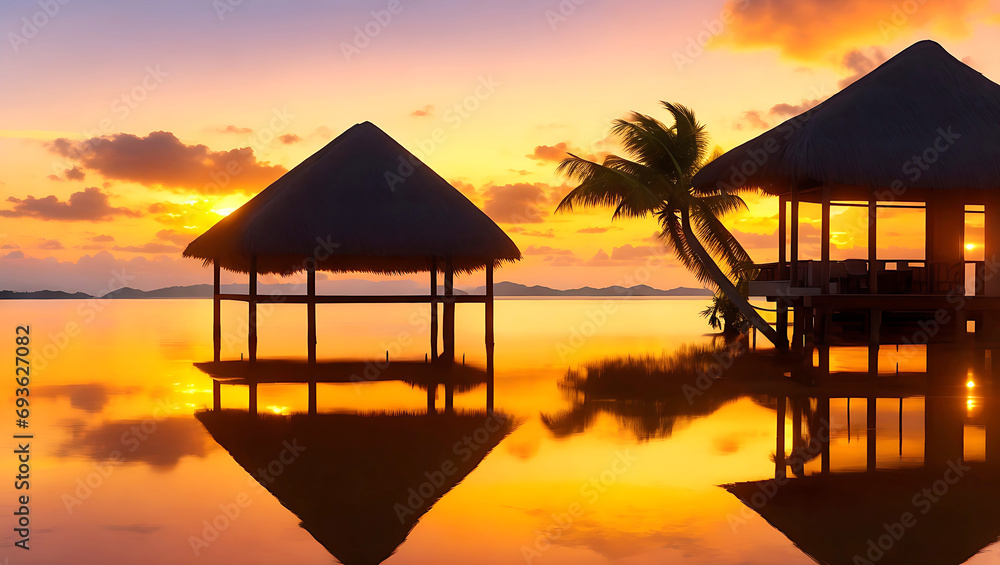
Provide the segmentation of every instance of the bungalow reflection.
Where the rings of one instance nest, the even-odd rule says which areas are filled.
[[[735,528],[756,512],[812,559],[823,564],[896,563],[960,564],[997,540],[1000,533],[1000,410],[990,350],[941,343],[923,346],[816,347],[793,359],[740,349],[729,364],[724,347],[686,348],[669,357],[613,357],[568,372],[560,384],[572,404],[568,410],[541,418],[554,437],[567,437],[584,432],[603,414],[611,415],[640,442],[669,437],[684,425],[745,397],[775,412],[774,451],[766,455],[774,464],[774,478],[749,477],[746,481],[722,486],[747,506],[746,514],[728,517]],[[704,387],[695,384],[723,364],[730,366]]]
[[[342,378],[355,368],[351,362],[304,364],[280,361],[257,361],[253,376],[246,373],[248,364],[202,364],[202,369],[212,367],[217,383],[248,386],[253,392],[260,383],[309,383],[309,412],[289,415],[257,414],[252,391],[250,410],[220,409],[220,386],[215,387],[215,409],[201,411],[195,415],[216,442],[225,449],[248,474],[302,521],[300,525],[330,553],[344,565],[373,565],[388,559],[405,541],[410,532],[437,501],[468,476],[515,427],[511,417],[497,410],[462,412],[452,409],[452,395],[477,388],[485,381],[483,370],[453,365],[444,376],[437,365],[400,362],[381,375],[382,380],[400,379],[428,391],[428,411],[354,414],[316,412],[316,382],[351,382]],[[446,389],[446,408],[439,412],[434,405],[435,391],[441,383]]]

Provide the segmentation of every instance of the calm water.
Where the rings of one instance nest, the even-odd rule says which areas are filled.
[[[697,382],[690,373],[657,402],[639,402],[626,391],[573,388],[633,367],[621,357],[670,356],[691,345],[709,346],[699,300],[631,300],[614,302],[609,314],[603,300],[501,300],[496,309],[495,408],[509,419],[500,423],[487,419],[483,386],[455,394],[456,415],[427,419],[425,391],[401,382],[318,385],[320,419],[290,415],[308,410],[305,384],[260,385],[258,411],[272,415],[257,423],[238,413],[249,405],[246,386],[222,386],[222,414],[202,413],[213,404],[212,381],[192,364],[211,359],[211,302],[206,300],[116,301],[100,307],[72,301],[4,302],[3,357],[12,358],[15,324],[31,324],[33,339],[30,553],[13,547],[16,462],[11,454],[3,458],[3,555],[12,563],[335,563],[370,563],[395,550],[385,563],[698,564],[810,563],[863,552],[885,532],[881,527],[909,510],[917,520],[876,562],[915,562],[913,555],[939,555],[925,562],[957,563],[985,546],[969,563],[1000,563],[1000,552],[990,545],[1000,533],[1000,516],[980,507],[1000,499],[985,476],[989,368],[981,351],[958,357],[949,352],[884,346],[878,353],[879,381],[899,392],[864,393],[869,356],[867,348],[832,349],[829,368],[861,383],[831,396],[828,407],[810,391],[788,399],[783,368],[750,365],[741,372],[778,375],[762,386],[712,386],[688,404],[679,384]],[[428,347],[425,306],[320,306],[320,358],[423,359]],[[304,356],[305,307],[284,305],[261,314],[260,357]],[[469,365],[484,366],[482,308],[458,305],[456,351]],[[945,476],[935,464],[954,459],[974,467],[924,512],[913,496]],[[774,483],[727,485],[775,479],[778,438],[784,438],[783,454],[807,453],[804,464],[787,468],[791,481],[754,508],[752,495]],[[225,303],[223,359],[238,359],[245,346],[238,329],[243,308]],[[268,491],[253,482],[249,473],[281,459]],[[408,495],[447,472],[448,478],[405,511]],[[1,391],[14,430],[12,382]],[[471,458],[452,445],[466,436],[474,438]],[[809,449],[829,430],[828,454]],[[79,336],[64,337],[69,322],[80,325]],[[282,454],[296,438],[306,450]],[[437,391],[437,408],[443,407],[443,387]]]

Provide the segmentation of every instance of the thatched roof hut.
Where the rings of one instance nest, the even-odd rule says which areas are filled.
[[[862,78],[807,112],[788,120],[728,152],[703,168],[693,179],[697,187],[756,187],[775,195],[786,194],[793,185],[805,190],[813,186],[837,184],[871,188],[887,188],[897,181],[905,182],[907,188],[948,190],[959,189],[1000,189],[1000,86],[949,54],[940,44],[926,39],[910,46]],[[932,167],[918,167],[919,176],[902,168],[933,146],[942,133],[958,136],[954,150],[938,151]]]
[[[205,411],[195,415],[212,436],[249,474],[268,467],[292,441],[304,448],[299,457],[262,485],[302,521],[300,525],[344,565],[375,565],[389,558],[437,501],[468,476],[513,429],[516,422],[501,413],[443,414],[389,414],[369,415],[335,414],[276,416],[257,416],[237,411]],[[454,450],[457,443],[481,430],[492,430],[480,449],[466,453]],[[427,474],[440,471],[441,483],[431,485]]]
[[[316,259],[316,269],[336,272],[411,273],[431,270],[435,259],[450,258],[456,271],[467,272],[522,258],[514,242],[488,217],[456,189],[375,125],[367,121],[353,126],[186,246],[183,256],[203,259],[207,264],[215,260],[226,270],[249,273],[252,256],[257,256],[257,273],[288,274],[303,270],[307,259]]]

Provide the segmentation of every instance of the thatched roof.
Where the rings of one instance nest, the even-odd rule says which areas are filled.
[[[694,186],[727,188],[756,187],[773,194],[787,193],[793,183],[802,188],[831,184],[851,185],[873,189],[893,186],[920,189],[1000,189],[1000,86],[955,58],[932,40],[916,43],[811,110],[789,120],[730,151],[703,168],[694,178]],[[930,149],[938,159],[925,167],[913,161]],[[932,149],[943,132],[961,137],[937,143],[940,151]]]
[[[522,258],[518,249],[504,231],[456,189],[375,125],[365,122],[353,126],[189,244],[183,256],[204,259],[206,263],[217,259],[225,270],[249,272],[250,256],[257,255],[257,272],[286,274],[303,270],[308,258],[318,258],[317,270],[406,273],[430,270],[434,258],[443,269],[445,258],[452,258],[454,269],[466,272]]]
[[[294,443],[305,450],[263,486],[302,521],[300,525],[344,565],[375,565],[389,558],[433,505],[472,472],[514,428],[513,419],[500,413],[440,414],[393,414],[371,415],[333,414],[279,416],[269,415],[256,416],[241,411],[203,411],[196,415],[211,435],[247,472],[254,474],[279,458],[286,445]],[[454,446],[480,429],[493,430],[479,449],[467,454]],[[428,493],[426,474],[442,470],[443,480]],[[414,501],[412,492],[424,488],[426,497]]]
[[[854,565],[856,555],[869,562],[869,543],[886,534],[885,525],[900,522],[902,513],[910,512],[916,523],[876,561],[881,565],[932,563],[939,565],[957,565],[965,562],[984,548],[996,542],[1000,532],[1000,508],[997,504],[1000,493],[995,474],[980,466],[974,466],[934,504],[920,494],[943,477],[943,470],[927,468],[795,478],[776,488],[772,481],[758,481],[724,485],[725,489],[760,515],[815,561],[825,565]]]

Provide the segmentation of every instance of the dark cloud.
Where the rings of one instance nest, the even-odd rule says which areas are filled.
[[[806,111],[811,109],[827,99],[825,97],[808,100],[803,100],[798,104],[780,103],[775,105],[769,110],[768,114],[773,117],[779,119],[787,119],[798,115]]]
[[[491,186],[483,190],[484,202],[483,209],[494,221],[513,224],[536,223],[542,222],[544,217],[548,215],[552,200],[552,187],[542,183],[518,183],[499,186]]]
[[[18,245],[14,244],[3,244],[5,245],[0,245],[0,249],[18,249],[19,247]]]
[[[37,246],[39,249],[50,250],[60,250],[65,248],[58,240],[45,240]]]
[[[248,147],[214,152],[204,145],[186,145],[171,132],[157,131],[143,137],[122,133],[78,142],[63,138],[51,142],[47,147],[55,154],[77,161],[82,168],[98,173],[107,179],[138,183],[150,187],[184,191],[193,190],[208,194],[241,192],[249,194],[258,191],[272,182],[286,171],[284,167],[257,160],[252,148]]]
[[[72,166],[74,167],[65,170],[64,175],[67,180],[76,181],[83,181],[85,178],[85,174],[83,170],[78,166]]]
[[[411,116],[420,117],[424,117],[433,116],[434,106],[430,105],[425,105],[423,108],[416,110],[411,113]]]
[[[133,217],[141,216],[139,212],[111,206],[109,200],[109,196],[96,187],[88,187],[84,191],[73,193],[65,203],[52,194],[42,198],[36,198],[30,195],[23,199],[8,197],[7,201],[15,204],[12,210],[0,210],[0,217],[29,217],[45,220],[68,221],[108,221],[118,216]]]
[[[295,134],[285,134],[276,138],[282,143],[288,145],[303,141],[301,137]]]
[[[113,247],[113,250],[136,253],[172,253],[181,251],[181,248],[176,246],[162,243],[152,242],[137,246],[117,246]]]
[[[16,251],[12,251],[4,256],[4,258],[9,259],[21,259],[25,257],[22,251],[18,250],[14,250]]]
[[[107,242],[112,242],[116,239],[112,236],[104,234],[100,234],[89,239],[92,241],[100,243]]]

